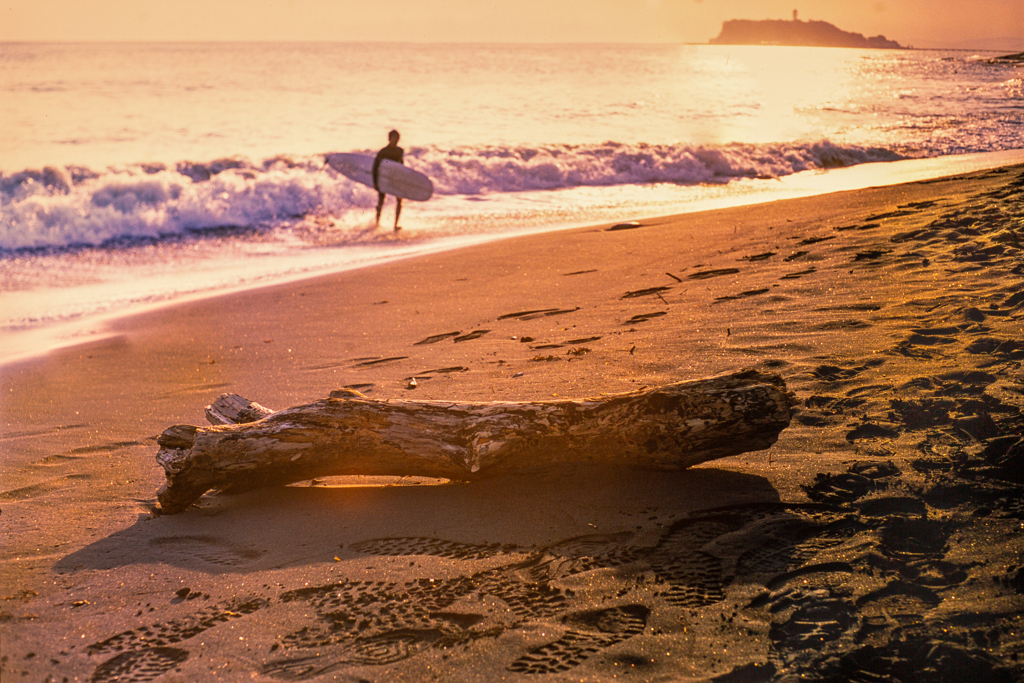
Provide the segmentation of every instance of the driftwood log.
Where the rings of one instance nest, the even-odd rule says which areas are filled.
[[[632,392],[579,400],[528,402],[468,402],[371,399],[353,390],[334,391],[329,399],[277,412],[227,393],[206,409],[212,427],[173,426],[160,435],[157,460],[166,472],[166,482],[157,495],[164,513],[181,512],[211,488],[234,492],[327,476],[346,475],[403,475],[468,480],[562,463],[599,463],[663,469],[681,469],[710,460],[770,447],[790,421],[795,400],[778,375],[748,371]]]

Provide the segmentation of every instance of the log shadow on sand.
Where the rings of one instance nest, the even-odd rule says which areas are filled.
[[[477,537],[484,530],[496,530],[495,538],[480,539],[476,542],[519,545],[561,541],[595,525],[605,531],[612,525],[627,529],[647,525],[644,510],[658,508],[664,517],[678,517],[695,511],[729,504],[778,502],[778,493],[763,477],[707,467],[676,471],[639,470],[631,468],[574,465],[474,482],[404,485],[400,477],[366,479],[357,477],[333,478],[340,486],[299,485],[257,490],[237,495],[206,496],[199,507],[178,516],[143,517],[135,524],[70,554],[57,562],[54,569],[64,573],[81,569],[111,569],[135,564],[160,563],[191,570],[243,573],[278,566],[321,562],[334,556],[339,547],[371,537],[430,536],[436,528],[452,529],[453,520],[465,520],[456,527],[468,537]]]

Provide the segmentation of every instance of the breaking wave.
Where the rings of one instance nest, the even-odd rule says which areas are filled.
[[[299,158],[276,157],[258,163],[239,158],[223,159],[205,163],[181,162],[172,167],[161,164],[140,164],[98,171],[81,167],[53,167],[0,175],[0,249],[7,251],[102,245],[118,240],[162,239],[224,227],[259,229],[277,227],[287,220],[314,214],[336,216],[373,206],[377,197],[365,188],[324,167],[322,156]],[[439,195],[468,195],[555,190],[577,187],[667,183],[685,185],[728,182],[744,178],[776,178],[808,170],[839,168],[870,162],[899,160],[902,156],[890,150],[856,146],[840,146],[824,141],[804,144],[736,144],[712,146],[624,144],[611,142],[599,145],[558,145],[523,147],[411,148],[406,155],[406,164],[430,176]]]

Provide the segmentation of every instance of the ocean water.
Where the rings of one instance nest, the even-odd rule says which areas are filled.
[[[566,46],[329,44],[7,44],[0,50],[0,363],[101,334],[106,319],[160,305],[521,234],[922,178],[1024,160],[1024,66],[993,60],[995,53],[724,46]],[[380,229],[373,224],[376,193],[324,167],[323,153],[377,151],[393,127],[401,131],[407,165],[432,177],[436,195],[426,203],[404,202],[401,233],[392,233],[393,199],[385,207]]]

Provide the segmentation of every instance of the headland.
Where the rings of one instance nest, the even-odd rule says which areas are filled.
[[[792,20],[752,20],[736,19],[724,22],[719,35],[708,42],[718,45],[765,45],[897,49],[907,49],[896,41],[888,40],[883,34],[868,38],[859,33],[847,32],[828,22],[815,20],[803,21],[798,19],[795,10]]]

